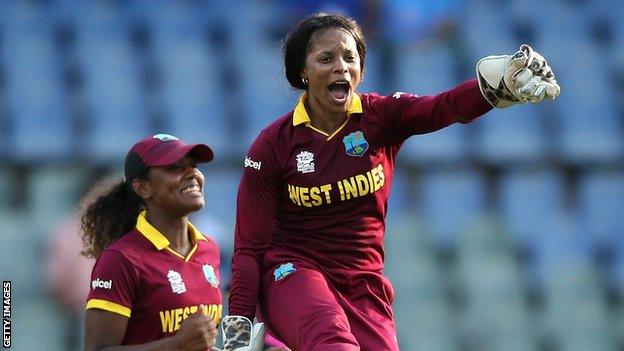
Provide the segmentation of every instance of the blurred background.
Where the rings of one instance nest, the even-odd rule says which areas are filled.
[[[455,125],[436,133],[409,139],[399,157],[388,219],[386,272],[396,289],[395,309],[401,350],[624,350],[624,165],[623,161],[624,77],[624,0],[432,0],[294,1],[36,0],[0,0],[0,277],[13,282],[12,339],[14,350],[81,350],[83,308],[91,262],[77,258],[80,248],[73,211],[83,192],[104,176],[121,177],[123,159],[131,144],[147,135],[162,132],[209,144],[216,151],[216,161],[205,166],[207,207],[192,220],[200,229],[216,238],[223,251],[223,282],[228,284],[236,192],[246,149],[262,127],[292,109],[300,92],[290,89],[283,74],[280,41],[300,18],[317,11],[341,12],[359,20],[369,43],[365,77],[359,91],[387,94],[402,90],[422,95],[440,92],[474,76],[474,64],[482,56],[515,52],[520,44],[529,43],[547,58],[563,90],[557,101],[493,111],[470,125]]]

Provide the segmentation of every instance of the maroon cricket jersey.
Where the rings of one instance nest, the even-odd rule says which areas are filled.
[[[389,96],[373,94],[354,95],[349,107],[346,121],[331,135],[314,128],[304,107],[305,94],[293,111],[275,121],[260,133],[245,158],[243,175],[238,192],[235,243],[229,314],[251,316],[255,315],[263,273],[274,272],[276,280],[289,273],[290,266],[279,266],[290,263],[303,264],[323,272],[334,286],[348,283],[348,277],[354,274],[369,272],[381,275],[384,258],[383,241],[387,203],[392,184],[395,158],[403,142],[412,135],[432,132],[457,122],[467,123],[493,108],[481,95],[476,80],[469,80],[446,92],[433,96],[419,96],[398,92]]]
[[[101,309],[129,317],[126,333],[123,345],[146,343],[173,335],[180,327],[181,322],[198,309],[200,304],[206,305],[208,314],[217,322],[221,319],[222,309],[222,299],[219,287],[220,283],[220,256],[217,244],[203,235],[189,223],[189,232],[195,244],[189,254],[185,257],[170,249],[168,239],[147,221],[144,212],[138,216],[136,228],[105,248],[97,260],[93,269],[91,279],[91,286],[86,308],[90,309],[94,308]]]

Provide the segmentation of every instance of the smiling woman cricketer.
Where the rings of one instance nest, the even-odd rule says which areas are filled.
[[[85,350],[199,350],[204,351],[214,346],[222,310],[222,298],[219,287],[220,254],[216,242],[198,231],[188,220],[188,215],[204,207],[204,176],[197,167],[198,163],[212,161],[213,151],[205,144],[187,144],[175,137],[163,133],[140,140],[128,152],[125,162],[125,180],[113,184],[105,183],[95,186],[82,202],[83,214],[80,222],[84,245],[83,255],[97,258],[91,277],[91,289],[88,297],[85,326]]]
[[[477,64],[478,79],[469,80],[447,91],[434,96],[420,96],[398,92],[388,96],[356,93],[364,68],[366,50],[361,30],[355,21],[346,17],[322,13],[309,16],[298,24],[284,42],[285,73],[289,83],[304,92],[294,109],[262,130],[248,151],[238,195],[229,313],[252,320],[257,313],[272,334],[296,351],[399,350],[391,305],[395,294],[389,280],[382,274],[384,257],[383,242],[388,197],[392,184],[395,158],[404,141],[411,136],[435,131],[455,123],[467,123],[497,107],[557,97],[559,88],[545,60],[525,44],[515,55],[488,56]]]

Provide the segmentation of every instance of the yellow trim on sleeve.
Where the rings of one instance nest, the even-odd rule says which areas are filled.
[[[110,301],[99,299],[91,299],[87,301],[86,310],[93,309],[100,309],[119,314],[125,316],[129,318],[131,315],[131,309],[125,306]]]

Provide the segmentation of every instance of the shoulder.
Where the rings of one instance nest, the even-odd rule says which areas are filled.
[[[275,160],[280,151],[286,143],[290,143],[295,128],[292,123],[292,111],[279,118],[262,130],[253,142],[250,147],[247,154],[252,160],[257,161],[255,158],[266,161]]]
[[[198,241],[198,248],[204,250],[211,252],[213,252],[217,255],[221,254],[220,253],[220,249],[218,244],[211,236],[204,234],[202,234],[206,240],[202,240]]]
[[[97,261],[105,260],[112,261],[124,261],[128,263],[136,263],[141,261],[141,257],[145,251],[149,246],[146,240],[135,230],[134,230],[124,235],[104,249]]]
[[[199,240],[197,241],[198,245],[200,245],[204,247],[216,248],[218,251],[219,247],[218,244],[214,238],[213,239],[212,235],[208,234],[207,233],[202,231],[198,231],[198,235],[199,234],[206,240]]]
[[[376,105],[383,104],[390,104],[399,103],[404,101],[408,101],[418,97],[416,94],[399,91],[397,91],[387,95],[381,95],[377,93],[359,93],[362,103],[364,109],[375,107]]]
[[[277,142],[286,135],[291,134],[294,128],[292,121],[293,115],[293,110],[280,117],[274,121],[261,131],[255,141],[272,141]]]

